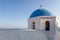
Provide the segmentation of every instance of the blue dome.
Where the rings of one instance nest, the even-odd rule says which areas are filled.
[[[48,10],[44,9],[39,9],[35,10],[31,15],[30,18],[40,16],[52,16],[52,15]]]

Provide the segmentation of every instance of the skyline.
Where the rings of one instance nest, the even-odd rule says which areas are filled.
[[[59,9],[60,10],[60,5],[59,4],[60,4],[60,0],[0,0],[0,28],[6,28],[7,27],[7,28],[27,28],[28,26],[27,25],[28,25],[28,20],[27,20],[33,11],[34,12],[35,10],[40,8],[40,5],[43,5],[43,8],[47,9],[49,11],[54,15],[58,17],[59,21],[58,22],[60,21],[60,14],[59,13],[60,13]],[[60,25],[57,25],[60,26]],[[60,24],[60,23],[59,23]]]

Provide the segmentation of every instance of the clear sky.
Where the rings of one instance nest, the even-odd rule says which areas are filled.
[[[27,20],[33,11],[41,7],[40,6],[40,5],[44,5],[42,6],[47,9],[52,12],[52,13],[60,18],[60,0],[0,0],[0,27],[3,28],[7,28],[5,27],[12,28],[27,28],[28,27],[27,24]]]

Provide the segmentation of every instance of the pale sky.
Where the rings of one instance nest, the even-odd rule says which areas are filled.
[[[27,24],[28,26],[27,20],[33,11],[35,11],[35,10],[40,8],[40,5],[43,5],[44,8],[48,10],[53,14],[56,16],[58,16],[59,21],[58,22],[60,21],[60,0],[0,0],[0,28],[27,28],[28,27]],[[59,24],[59,26],[60,26],[60,25]]]

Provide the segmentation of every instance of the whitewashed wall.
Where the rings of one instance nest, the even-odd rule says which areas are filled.
[[[44,32],[48,38],[48,39],[53,40],[54,38],[55,33],[56,35],[57,26],[59,25],[56,25],[56,16],[40,16],[36,17],[30,18],[28,20],[28,28],[32,29],[32,23],[35,22],[35,29],[38,30],[36,29],[40,30]],[[50,22],[50,31],[46,31],[45,28],[45,22],[48,21]]]
[[[47,40],[47,38],[45,34],[43,32],[34,30],[27,30],[29,29],[25,30],[13,30],[7,29],[9,30],[0,30],[0,40]]]
[[[32,23],[35,22],[35,29],[40,29],[40,16],[36,17],[30,18],[28,20],[28,28],[31,29],[32,29]]]

